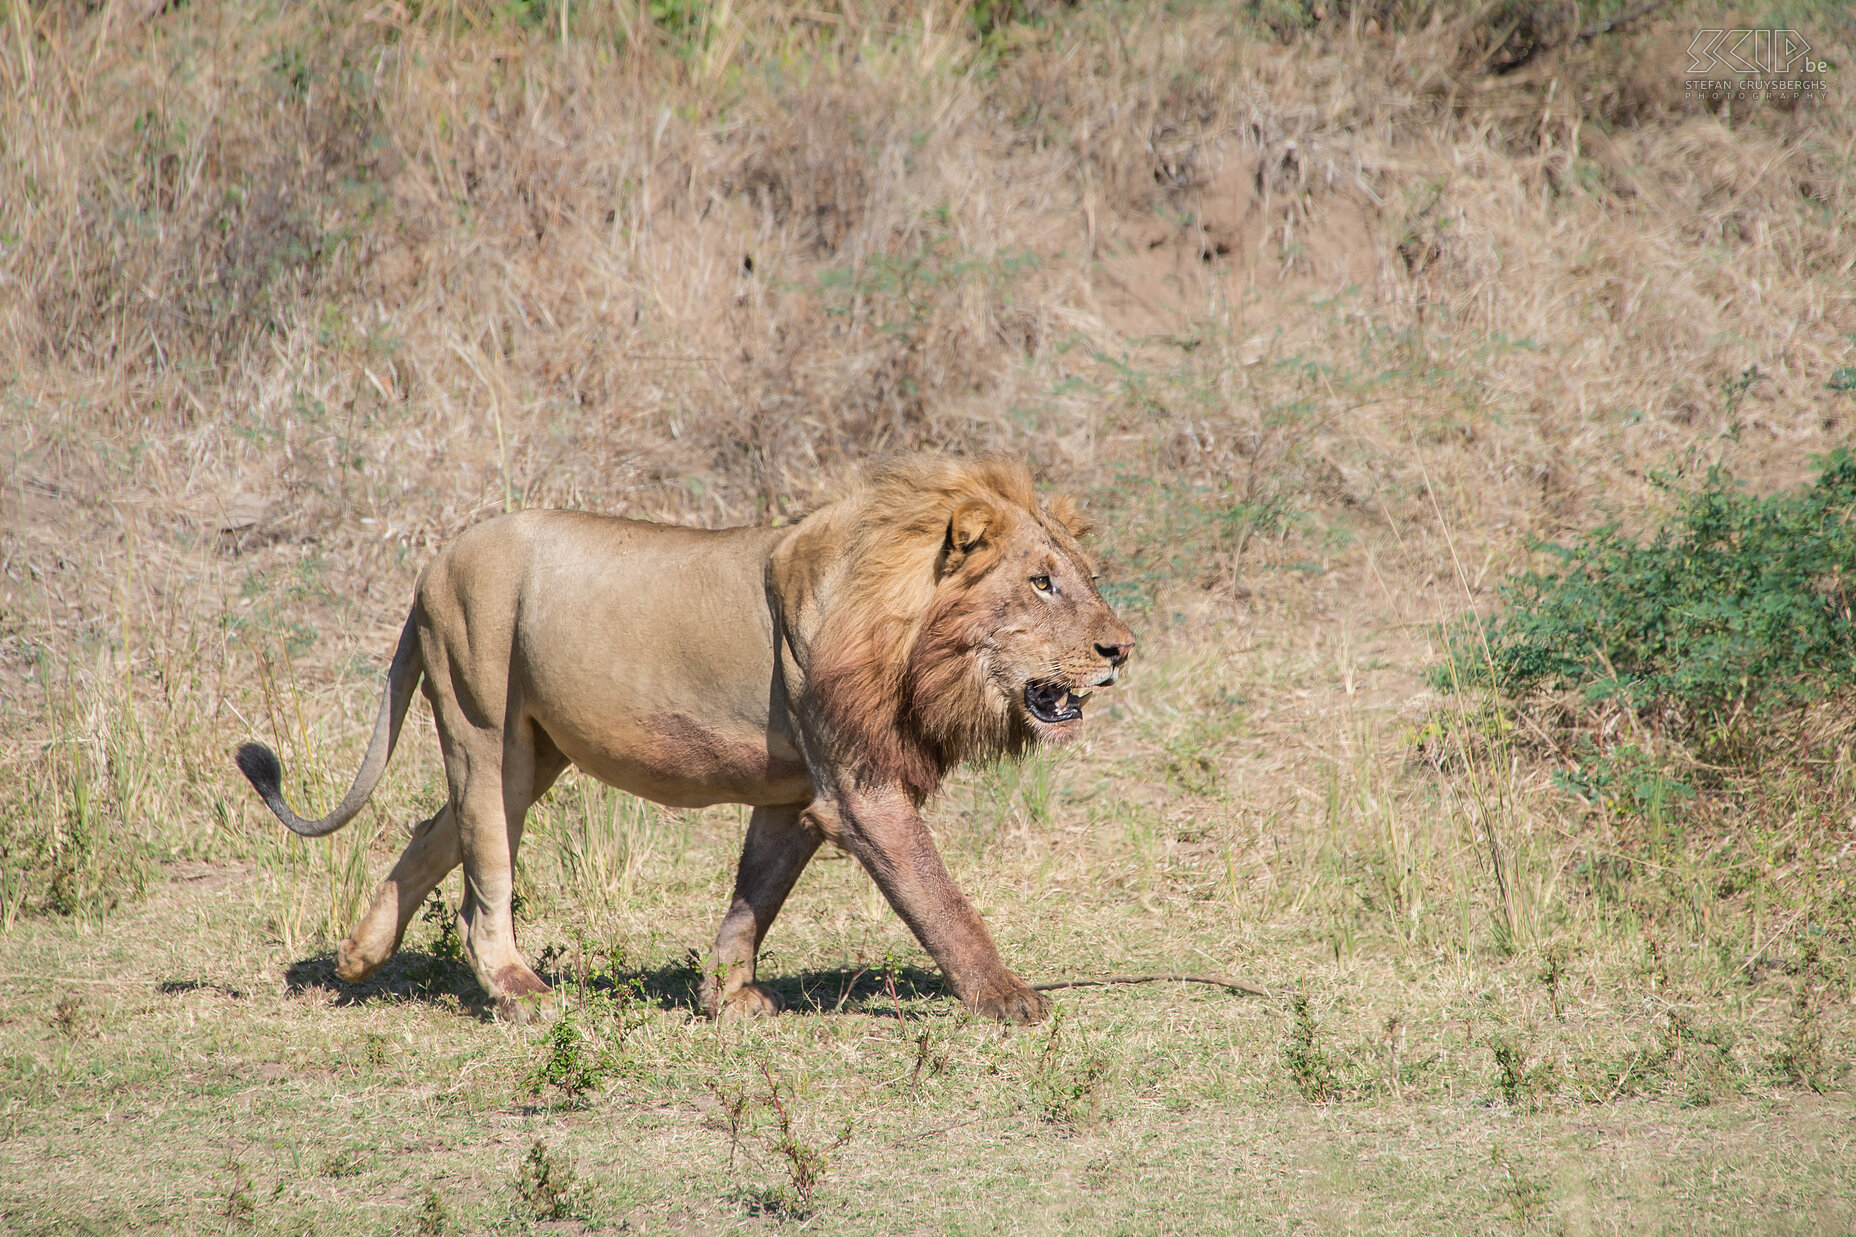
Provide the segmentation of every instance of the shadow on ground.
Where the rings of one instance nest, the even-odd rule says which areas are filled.
[[[359,1005],[378,1000],[423,1002],[452,1007],[472,1017],[491,1018],[492,1008],[466,963],[447,956],[403,949],[366,981],[353,985],[336,976],[334,954],[328,951],[294,962],[285,972],[287,991],[294,996],[317,990],[330,994],[336,1006]],[[938,971],[905,965],[897,968],[826,968],[760,977],[785,1000],[789,1014],[849,1014],[914,1020],[927,1015],[913,1003],[951,996]],[[542,969],[542,977],[558,990],[579,988],[611,998],[631,999],[664,1010],[699,1014],[700,965],[694,958],[647,968],[602,968],[584,975],[570,968]]]
[[[762,981],[783,996],[789,1013],[810,1014],[842,1013],[891,1018],[910,1021],[927,1016],[927,1012],[910,1004],[925,999],[952,998],[938,971],[909,966],[891,969],[855,968],[834,968],[803,971],[793,975],[762,976]]]
[[[475,1017],[489,1017],[490,1005],[467,965],[458,959],[416,950],[401,950],[363,983],[349,983],[337,977],[335,954],[326,951],[290,964],[285,973],[286,989],[292,996],[314,991],[328,992],[337,1006],[359,1005],[378,1000],[420,1001],[432,1004],[453,1006]]]

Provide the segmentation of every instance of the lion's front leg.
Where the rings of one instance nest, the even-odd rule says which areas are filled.
[[[758,808],[753,812],[739,864],[734,894],[719,931],[702,986],[701,1003],[705,1012],[721,1018],[774,1015],[782,1011],[783,1001],[773,989],[755,982],[757,951],[789,893],[820,844],[820,834],[805,821],[799,808]]]
[[[1006,967],[984,922],[948,872],[918,811],[900,790],[845,793],[836,796],[835,834],[867,869],[892,906],[935,961],[962,1002],[977,1013],[1008,1023],[1039,1022],[1048,1015],[1048,1000]]]

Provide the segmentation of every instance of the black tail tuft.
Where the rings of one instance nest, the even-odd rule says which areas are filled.
[[[266,746],[256,743],[247,743],[240,746],[235,757],[237,766],[267,803],[280,797],[282,773],[280,762],[274,752]]]

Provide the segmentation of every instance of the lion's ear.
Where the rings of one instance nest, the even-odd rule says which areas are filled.
[[[1092,532],[1093,524],[1068,495],[1058,495],[1050,501],[1047,507],[1048,513],[1068,530],[1072,536],[1080,540]]]
[[[975,499],[962,502],[951,515],[946,533],[942,559],[942,574],[956,570],[977,549],[985,544],[987,532],[997,520],[998,514],[991,504]]]

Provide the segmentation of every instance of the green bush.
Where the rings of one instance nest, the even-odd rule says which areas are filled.
[[[1465,620],[1448,633],[1446,660],[1430,670],[1433,685],[1446,689],[1479,682],[1515,699],[1539,690],[1576,692],[1588,705],[1621,704],[1666,724],[1689,739],[1704,738],[1745,719],[1849,691],[1856,683],[1856,624],[1852,620],[1852,593],[1856,591],[1856,456],[1841,448],[1826,459],[1820,477],[1803,490],[1761,498],[1748,494],[1718,468],[1694,491],[1661,482],[1676,497],[1675,515],[1644,541],[1635,540],[1611,522],[1570,545],[1542,547],[1560,562],[1558,570],[1520,573],[1500,586],[1501,611],[1491,620]]]

